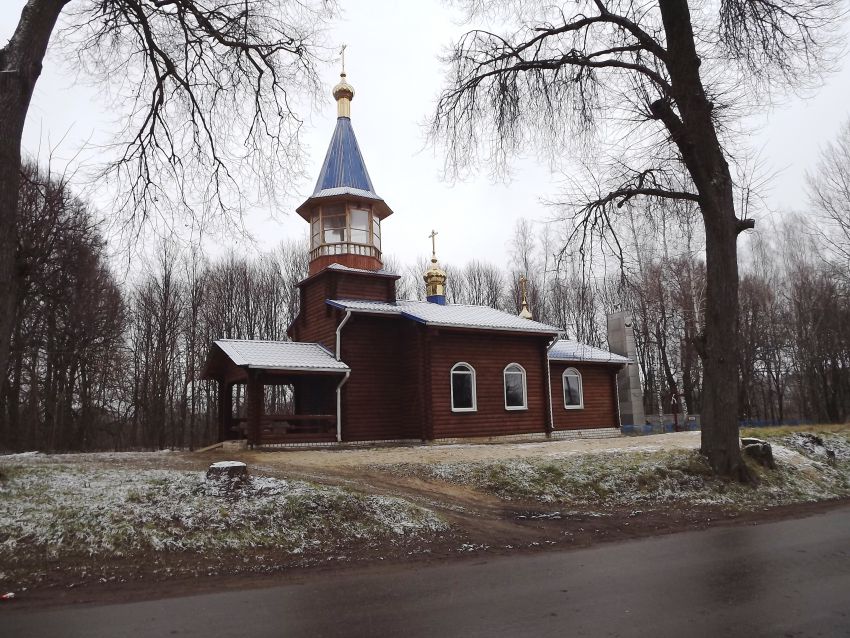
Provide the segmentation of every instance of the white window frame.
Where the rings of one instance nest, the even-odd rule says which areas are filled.
[[[575,368],[571,367],[564,370],[562,374],[562,390],[564,407],[568,410],[576,410],[584,408],[583,393],[583,379],[581,373]],[[567,390],[566,378],[569,375],[578,377],[579,400],[579,404],[575,405],[571,405],[567,404],[567,399],[566,388]]]
[[[526,371],[523,366],[515,362],[507,364],[503,370],[503,390],[505,409],[510,411],[519,410],[528,410],[527,380]],[[523,403],[519,406],[508,406],[507,401],[507,380],[508,369],[512,367],[516,367],[522,378],[522,393]],[[518,372],[514,370],[510,373],[515,374]]]
[[[452,412],[477,412],[477,395],[476,372],[473,366],[465,362],[458,362],[452,366],[450,373],[450,382],[451,408]],[[455,408],[454,395],[453,378],[455,374],[467,374],[471,376],[472,386],[472,407],[464,408]],[[456,371],[461,366],[468,368],[468,371]]]

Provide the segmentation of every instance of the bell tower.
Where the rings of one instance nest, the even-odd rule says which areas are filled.
[[[348,83],[343,61],[340,81],[333,89],[333,96],[337,102],[338,117],[335,129],[313,193],[296,211],[310,224],[310,252],[309,275],[315,274],[334,263],[353,268],[376,271],[383,267],[381,256],[381,227],[383,220],[393,212],[380,196],[376,193],[367,170],[351,124],[351,102],[354,97],[354,88]]]

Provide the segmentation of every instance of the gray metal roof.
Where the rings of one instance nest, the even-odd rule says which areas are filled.
[[[329,305],[354,312],[373,314],[382,314],[399,316],[432,326],[481,329],[529,333],[558,334],[561,330],[553,326],[525,319],[490,307],[454,304],[441,305],[423,301],[378,302],[355,300],[327,300]]]
[[[253,368],[302,371],[344,372],[350,369],[344,362],[336,360],[333,354],[322,345],[314,343],[286,342],[280,341],[238,340],[222,339],[214,342],[237,366]]]
[[[603,363],[607,363],[626,364],[632,362],[629,358],[598,348],[567,339],[560,339],[549,349],[549,359],[556,361],[569,361]]]
[[[373,270],[362,269],[350,267],[337,263],[332,263],[316,273],[310,275],[296,284],[299,287],[312,280],[326,270],[330,270],[347,273],[358,274],[376,275],[382,277],[399,279],[401,276],[385,269]]]
[[[338,263],[332,263],[325,268],[328,269],[338,271],[365,274],[375,274],[385,276],[400,277],[397,274],[382,268],[376,271],[374,270],[363,269],[346,266]]]
[[[342,187],[327,188],[315,191],[311,197],[313,198],[322,197],[330,197],[349,194],[371,199],[381,200],[382,198],[373,192],[353,187],[342,186]]]

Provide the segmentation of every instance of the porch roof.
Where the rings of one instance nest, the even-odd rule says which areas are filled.
[[[236,367],[297,372],[317,372],[342,373],[350,370],[348,365],[336,359],[330,351],[320,344],[281,341],[242,340],[223,339],[215,341],[210,356],[217,347]],[[209,361],[204,376],[208,376]]]
[[[565,339],[560,339],[549,349],[549,361],[608,363],[622,365],[631,363],[631,359],[608,351],[600,348],[593,347],[573,340]]]

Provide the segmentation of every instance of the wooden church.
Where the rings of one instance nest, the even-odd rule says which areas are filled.
[[[338,119],[314,192],[296,211],[310,226],[310,260],[308,277],[299,283],[300,312],[287,331],[292,341],[220,340],[212,345],[202,377],[219,383],[219,440],[246,439],[251,445],[387,441],[425,441],[475,437],[527,436],[554,437],[579,430],[620,428],[616,376],[629,359],[560,337],[562,329],[532,320],[525,298],[519,317],[488,307],[445,303],[446,276],[434,254],[424,276],[427,301],[397,300],[395,287],[399,276],[382,268],[381,228],[394,211],[375,191],[351,125],[350,105],[355,93],[344,72],[332,92],[338,106]],[[289,385],[293,398],[288,414],[267,414],[264,397],[268,386]],[[234,386],[245,385],[242,406],[234,406]]]

